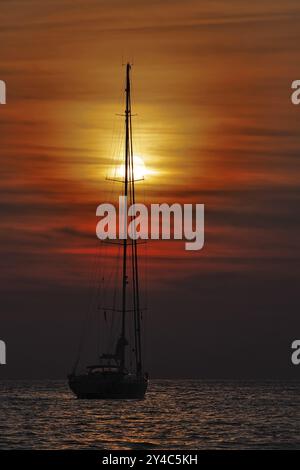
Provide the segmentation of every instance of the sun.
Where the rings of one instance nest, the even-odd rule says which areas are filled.
[[[134,176],[134,178],[139,180],[144,179],[147,174],[147,170],[146,166],[142,157],[138,156],[133,156]]]
[[[142,157],[134,154],[133,158],[134,174],[134,179],[137,180],[141,180],[145,179],[145,177],[151,174],[153,174],[153,171],[147,168]],[[115,178],[123,180],[125,177],[125,171],[124,164],[119,164],[113,171],[114,175],[114,179]]]

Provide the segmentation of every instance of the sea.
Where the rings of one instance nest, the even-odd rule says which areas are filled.
[[[40,381],[6,381],[0,380],[0,449],[93,449],[126,450],[149,449],[157,450],[212,449],[300,449],[300,382],[265,381],[167,380],[151,380],[145,400],[77,400],[70,391],[65,381],[44,380]]]

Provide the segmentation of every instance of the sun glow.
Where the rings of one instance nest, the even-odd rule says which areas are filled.
[[[155,173],[154,170],[149,170],[151,169],[147,168],[142,157],[140,156],[135,155],[134,157],[133,155],[134,176],[134,180],[142,180],[146,178],[146,177]],[[112,177],[121,180],[125,179],[125,171],[124,162],[123,164],[119,164],[114,168],[112,172],[114,176]],[[130,180],[130,175],[128,177]]]

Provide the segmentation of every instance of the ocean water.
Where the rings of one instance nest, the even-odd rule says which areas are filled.
[[[0,449],[136,449],[258,449],[300,449],[300,382],[257,382],[178,380],[152,380],[150,384],[146,399],[141,401],[126,401],[76,400],[68,389],[67,384],[62,381],[0,381]]]

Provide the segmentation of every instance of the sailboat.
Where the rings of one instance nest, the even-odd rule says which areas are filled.
[[[96,363],[87,366],[83,373],[77,373],[77,362],[72,372],[68,377],[69,387],[78,398],[85,399],[143,399],[147,390],[148,380],[148,374],[144,372],[142,356],[142,334],[141,330],[142,312],[140,301],[139,273],[137,240],[125,238],[121,241],[122,257],[120,292],[121,305],[119,311],[121,315],[120,329],[117,333],[112,351],[104,352],[98,356]],[[132,203],[135,204],[135,190],[134,163],[132,135],[131,86],[131,64],[127,63],[126,67],[125,106],[125,123],[124,176],[122,180],[124,196],[129,197]],[[129,334],[133,345],[128,337],[129,329],[129,322],[132,327],[133,334]],[[130,350],[130,362],[128,350]],[[130,280],[129,277],[129,266],[130,268]]]

